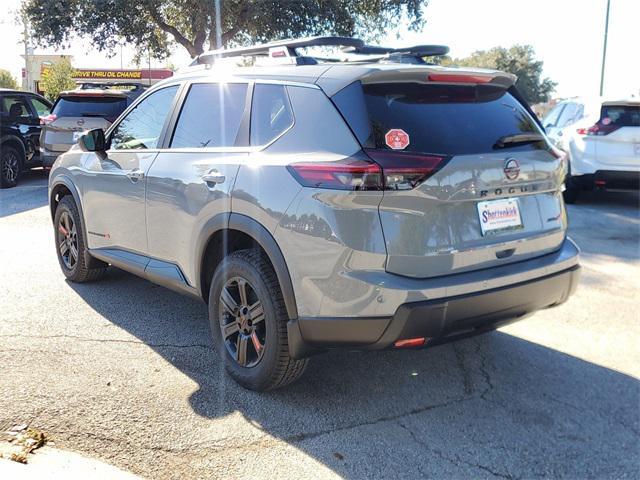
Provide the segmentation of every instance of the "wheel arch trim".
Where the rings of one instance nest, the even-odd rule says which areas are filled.
[[[26,159],[26,148],[22,139],[16,135],[10,134],[2,137],[1,141],[0,139],[0,144],[4,144],[9,142],[17,144],[24,158],[23,160]]]
[[[253,239],[265,252],[275,271],[282,293],[289,319],[296,319],[298,315],[293,286],[287,265],[283,255],[277,243],[271,234],[262,224],[247,216],[235,213],[217,215],[208,221],[202,231],[197,242],[198,262],[196,275],[197,287],[201,296],[205,299],[201,277],[204,258],[209,241],[216,232],[223,229],[234,230],[244,233]]]

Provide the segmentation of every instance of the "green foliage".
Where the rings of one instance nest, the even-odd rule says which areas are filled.
[[[74,69],[68,59],[64,58],[53,64],[43,72],[40,83],[41,88],[44,90],[46,96],[49,100],[54,101],[62,91],[74,89],[76,85],[73,79],[73,75]]]
[[[12,76],[10,72],[4,69],[0,69],[0,88],[18,89],[19,87],[16,79]]]
[[[149,49],[154,57],[161,59],[168,55],[170,44],[174,41],[181,45],[194,57],[206,50],[216,48],[215,0],[24,0],[23,11],[31,25],[36,38],[44,45],[61,46],[68,45],[73,35],[88,37],[96,48],[112,53],[121,40],[145,50]],[[222,45],[250,43],[284,38],[326,34],[350,35],[374,32],[370,37],[375,37],[403,22],[415,30],[423,25],[422,8],[428,0],[280,0],[222,0],[221,33]]]
[[[543,62],[535,59],[535,53],[533,47],[529,45],[515,45],[509,48],[496,47],[486,51],[476,51],[468,57],[460,59],[451,59],[447,57],[440,59],[441,65],[452,65],[495,69],[514,74],[518,77],[517,87],[527,101],[532,104],[548,101],[557,83],[548,78],[542,78]]]

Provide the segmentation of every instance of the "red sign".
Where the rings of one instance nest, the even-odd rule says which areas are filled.
[[[385,135],[385,142],[388,147],[395,150],[400,150],[405,149],[409,145],[410,141],[409,136],[404,130],[400,129],[390,129]]]

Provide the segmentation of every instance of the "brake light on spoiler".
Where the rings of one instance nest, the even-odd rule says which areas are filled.
[[[343,190],[408,190],[413,189],[442,167],[449,158],[443,156],[414,154],[384,150],[366,149],[367,159],[363,154],[356,157],[351,157],[338,161],[293,163],[287,167],[289,171],[300,184],[307,187]]]
[[[430,73],[428,76],[428,80],[433,82],[478,84],[489,83],[494,77],[492,76],[476,74],[461,74],[439,73]]]

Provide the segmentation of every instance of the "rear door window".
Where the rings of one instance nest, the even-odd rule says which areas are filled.
[[[388,132],[402,130],[408,135],[408,143],[402,151],[452,155],[475,154],[493,151],[500,138],[520,134],[541,134],[540,128],[520,102],[504,89],[487,85],[471,86],[411,83],[379,83],[363,85],[364,98],[371,124],[371,133],[364,143],[365,148],[389,149],[386,139]],[[529,149],[542,148],[544,141],[515,146],[514,149]]]
[[[580,118],[578,116],[582,114],[580,105],[576,103],[571,102],[566,105],[559,118],[557,122],[557,127],[563,128],[570,125]]]
[[[250,133],[251,145],[259,146],[268,144],[288,129],[293,123],[293,114],[286,90],[284,85],[257,84],[254,88],[252,107]]]
[[[640,105],[603,105],[601,109],[601,114],[599,123],[603,125],[611,125],[617,127],[640,127]]]
[[[99,117],[104,118],[111,122],[115,121],[120,114],[127,108],[127,101],[126,97],[99,96],[65,96],[59,98],[55,104],[52,112],[57,118],[66,117]]]
[[[221,83],[192,84],[185,100],[176,125],[170,148],[186,148],[229,147],[234,146],[244,111],[246,102],[247,84]]]
[[[39,99],[34,97],[29,97],[31,103],[34,109],[37,113],[39,117],[41,117],[45,116],[50,113],[51,108],[52,107]]]
[[[560,104],[555,107],[547,114],[543,120],[543,124],[545,128],[557,126],[558,120],[561,113],[565,107],[565,104]]]

